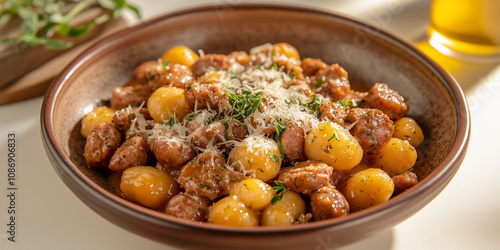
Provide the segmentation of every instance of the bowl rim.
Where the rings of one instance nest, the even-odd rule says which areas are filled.
[[[470,138],[470,119],[469,108],[464,94],[461,88],[454,78],[440,66],[413,45],[387,31],[369,24],[338,13],[300,5],[289,5],[254,3],[249,4],[244,3],[230,7],[234,10],[250,10],[265,9],[319,15],[329,18],[342,21],[352,26],[363,27],[378,36],[404,49],[437,75],[452,97],[456,107],[457,127],[456,137],[448,155],[442,161],[428,176],[402,195],[395,196],[388,202],[353,213],[345,217],[288,226],[243,228],[189,221],[155,211],[130,202],[107,191],[95,183],[79,170],[66,154],[61,145],[57,144],[56,133],[52,124],[56,101],[60,99],[61,93],[70,85],[68,81],[86,61],[108,48],[112,47],[122,39],[149,26],[155,25],[179,16],[213,11],[218,7],[211,5],[197,6],[168,13],[114,33],[98,40],[73,59],[54,79],[47,91],[42,104],[40,118],[42,139],[45,147],[47,155],[51,154],[60,167],[69,178],[80,186],[84,186],[93,196],[124,213],[160,226],[164,225],[222,232],[253,234],[293,232],[307,230],[315,230],[327,227],[341,226],[351,224],[358,224],[379,214],[387,214],[402,206],[405,201],[431,193],[436,193],[429,201],[442,191],[433,192],[432,187],[436,182],[446,186],[458,170],[466,152]],[[443,175],[447,178],[437,178]],[[56,170],[57,174],[62,174]]]

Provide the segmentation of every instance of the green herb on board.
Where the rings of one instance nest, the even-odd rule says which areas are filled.
[[[115,18],[119,17],[123,10],[130,10],[140,19],[140,14],[138,9],[124,0],[100,0],[92,1],[88,0],[80,1],[58,0],[27,0],[23,1],[7,0],[0,0],[0,28],[14,19],[19,18],[21,21],[19,35],[7,37],[0,40],[0,43],[5,43],[20,42],[26,46],[30,46],[41,45],[53,50],[64,49],[71,47],[72,43],[56,37],[79,39],[84,36],[94,27]],[[86,23],[75,26],[71,26],[72,21],[79,15],[86,10],[94,7],[98,7],[105,10],[105,13]]]

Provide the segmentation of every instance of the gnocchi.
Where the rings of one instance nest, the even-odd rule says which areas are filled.
[[[267,206],[264,210],[262,214],[262,220],[261,222],[263,226],[277,226],[290,225],[298,221],[299,217],[306,212],[306,206],[305,202],[300,195],[291,191],[286,191],[281,200],[272,205]]]
[[[105,106],[100,106],[95,108],[84,117],[81,122],[81,127],[80,131],[83,137],[87,137],[94,126],[100,123],[105,123],[111,125],[112,123],[113,117],[115,114],[115,110]]]
[[[198,59],[198,55],[192,51],[192,50],[185,46],[176,46],[166,51],[161,57],[162,62],[166,64],[181,64],[189,67],[190,66]]]
[[[253,177],[266,181],[276,177],[280,169],[282,160],[278,145],[275,141],[263,136],[251,136],[242,141],[239,145],[232,149],[229,155],[229,164],[234,165],[235,169]]]
[[[180,121],[191,111],[185,97],[183,89],[174,87],[161,87],[156,89],[153,93],[149,98],[147,104],[149,113],[156,123],[164,124],[173,121]]]
[[[391,138],[388,144],[382,148],[380,152],[375,156],[375,165],[380,168],[388,172],[389,174],[394,175],[402,174],[408,171],[415,164],[417,157],[417,153],[414,147],[406,141],[396,138]]]
[[[271,204],[272,197],[274,197],[272,187],[266,183],[259,179],[255,178],[250,178],[239,182],[231,189],[230,194],[237,197],[249,208],[256,211],[259,211]]]
[[[348,202],[351,211],[356,211],[380,204],[388,201],[394,191],[394,184],[390,176],[382,170],[377,168],[369,168],[355,174],[345,182],[343,189],[344,190],[343,194]]]
[[[323,161],[337,170],[348,170],[354,167],[361,161],[363,154],[361,147],[354,137],[346,130],[334,123],[330,122],[324,122],[319,124],[317,128],[312,129],[307,136],[305,142],[305,150],[306,156],[310,159]]]
[[[162,207],[174,196],[180,192],[179,184],[175,180],[175,179],[166,172],[150,166],[138,166],[126,169],[121,177],[120,188],[123,194],[126,199],[143,205],[144,206],[154,209],[158,209]]]
[[[216,202],[211,208],[208,221],[215,224],[228,225],[242,227],[251,227],[259,225],[259,217],[257,213],[253,210],[245,206],[245,204],[235,196],[228,196]]]
[[[395,127],[393,137],[398,138],[402,140],[406,140],[414,147],[418,147],[422,143],[424,139],[424,135],[422,130],[418,124],[415,120],[409,117],[403,117],[399,119],[394,123]]]

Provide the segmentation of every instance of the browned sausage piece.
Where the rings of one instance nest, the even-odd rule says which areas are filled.
[[[394,195],[398,194],[411,187],[417,184],[418,180],[417,176],[414,172],[408,171],[408,172],[398,175],[391,177],[394,182]]]
[[[212,145],[214,146],[222,142],[226,141],[225,134],[225,125],[221,121],[217,121],[206,124],[198,119],[194,118],[193,120],[189,121],[187,125],[188,133],[192,136],[190,141],[194,146],[202,148],[207,148],[208,145]]]
[[[374,154],[380,151],[390,140],[394,131],[393,122],[388,116],[381,111],[376,109],[367,109],[355,108],[349,110],[348,117],[349,121],[355,126],[349,132],[357,139],[365,154]]]
[[[363,98],[369,93],[367,92],[360,92],[351,90],[349,93],[347,93],[341,101],[348,105],[351,108],[357,107],[361,105],[362,103]],[[350,102],[345,103],[348,99]]]
[[[192,109],[196,109],[197,110],[209,108],[218,111],[223,111],[219,108],[224,108],[226,104],[221,102],[226,101],[225,94],[220,84],[208,83],[207,84],[193,83],[188,88],[185,94],[186,100]]]
[[[283,145],[283,153],[290,162],[294,162],[303,161],[307,159],[304,149],[305,140],[304,135],[304,130],[299,122],[289,121],[286,125],[285,129],[281,135],[280,140],[281,145]]]
[[[120,146],[121,142],[121,135],[119,131],[113,126],[109,125],[105,123],[100,123],[95,126],[90,132],[86,140],[86,143],[84,151],[84,157],[86,162],[89,166],[94,167],[106,168],[108,165],[116,149]]]
[[[321,121],[332,121],[338,124],[343,127],[344,127],[347,116],[346,108],[343,106],[338,102],[333,102],[326,100],[325,99],[320,107],[319,111],[319,115],[320,114],[318,119]]]
[[[178,180],[179,183],[186,193],[193,193],[207,198],[213,200],[223,194],[223,192],[219,184],[221,179],[222,173],[226,170],[226,162],[224,158],[220,153],[213,151],[205,151],[197,156],[182,167]]]
[[[368,94],[363,99],[370,108],[374,109],[378,109],[388,115],[392,120],[396,120],[407,115],[409,107],[402,96],[398,92],[391,89],[385,84],[381,83],[377,83],[369,90]]]
[[[151,116],[146,108],[139,108],[141,109],[134,107],[130,108],[125,108],[116,111],[112,121],[114,126],[121,132],[123,133],[130,129],[132,122],[132,120],[136,118],[136,116],[135,112],[138,112],[143,115],[146,120],[152,120]]]
[[[209,210],[210,201],[203,197],[201,197],[195,194],[181,193],[171,198],[167,204],[165,212],[169,214],[177,217],[195,221],[206,221],[208,216]]]
[[[230,119],[224,123],[226,130],[226,139],[231,140],[241,141],[245,139],[249,134],[248,130],[244,123],[236,119]]]
[[[174,132],[170,131],[161,131],[150,136],[148,141],[148,145],[158,161],[166,168],[180,169],[184,164],[190,160],[195,156],[195,152],[193,148],[182,138]]]
[[[149,80],[156,76],[161,68],[162,65],[157,61],[155,60],[151,60],[153,61],[147,61],[142,63],[134,69],[134,75],[136,79],[137,80],[141,83],[143,84],[147,84]]]
[[[333,64],[329,66],[318,71],[311,79],[310,84],[309,82],[311,88],[315,93],[319,93],[326,97],[330,97],[334,101],[338,100],[342,100],[346,94],[350,92],[350,85],[348,79],[348,74],[342,67],[337,64]]]
[[[172,64],[160,71],[158,75],[153,78],[151,82],[153,89],[164,86],[168,86],[180,88],[184,89],[191,85],[195,80],[192,73],[190,68],[184,65],[178,64]]]
[[[287,187],[294,192],[309,195],[321,187],[329,184],[330,178],[333,172],[333,168],[325,163],[320,161],[312,160],[308,160],[303,162],[297,163],[295,166],[284,169],[280,174],[278,180],[282,182]]]
[[[148,159],[149,148],[145,139],[145,135],[139,134],[128,139],[118,148],[112,157],[109,166],[108,166],[111,170],[120,172],[130,167],[139,166],[146,166]]]
[[[328,65],[319,59],[309,58],[304,58],[302,61],[303,74],[307,76],[313,76],[320,70],[327,67]]]
[[[118,110],[129,106],[134,107],[139,107],[143,102],[146,106],[148,98],[152,95],[153,91],[150,87],[143,85],[139,85],[135,86],[118,87],[113,90],[111,99],[110,100],[111,108]]]
[[[220,70],[226,70],[229,68],[230,64],[229,59],[226,55],[220,54],[208,54],[201,57],[191,65],[191,69],[193,73],[194,76],[197,77],[204,75],[205,73],[211,69]]]
[[[187,88],[194,80],[194,78],[190,68],[184,65],[180,64],[173,64],[164,66],[157,61],[148,61],[143,63],[136,67],[134,71],[134,75],[137,80],[144,85],[149,85],[151,89],[155,89],[164,86],[170,86],[180,88]]]
[[[323,220],[337,217],[346,216],[349,212],[349,205],[347,201],[343,195],[332,185],[328,185],[320,188],[312,194],[310,198],[311,206],[311,211],[313,215],[314,220]]]

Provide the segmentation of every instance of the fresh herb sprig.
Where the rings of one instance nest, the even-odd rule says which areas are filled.
[[[283,182],[277,180],[273,182],[277,185],[272,188],[275,190],[275,196],[272,198],[271,203],[273,205],[277,203],[278,201],[282,200],[284,193],[288,191],[289,189],[289,188],[285,186]]]
[[[315,116],[319,116],[319,110],[321,106],[322,102],[321,101],[317,95],[313,95],[311,100],[309,102],[305,103],[300,102],[300,105],[309,109],[310,110],[309,112],[310,114],[314,114]]]
[[[94,1],[86,0],[81,1],[61,0],[25,0],[23,1],[11,0],[0,1],[0,27],[4,25],[14,18],[20,18],[21,22],[20,27],[20,35],[7,37],[0,40],[0,43],[20,42],[24,45],[29,46],[42,45],[49,49],[65,49],[71,47],[72,43],[62,39],[54,38],[55,36],[79,39],[89,32],[92,28],[109,20],[118,17],[122,10],[128,9],[135,13],[138,18],[140,18],[140,14],[138,9],[130,4],[125,0],[98,0]],[[94,7],[99,7],[107,11],[105,14],[101,15],[90,21],[81,25],[75,26],[70,25],[75,18],[84,11]]]
[[[262,101],[267,101],[267,99],[261,95],[264,93],[260,92],[254,94],[250,91],[244,90],[241,95],[236,94],[224,88],[224,90],[228,98],[229,102],[236,114],[233,115],[232,118],[240,119],[244,119],[250,116],[256,109],[260,108]]]
[[[351,106],[355,108],[356,107],[358,107],[358,104],[352,100],[350,99],[349,99],[342,101],[338,100],[339,103],[346,109],[350,109]]]

